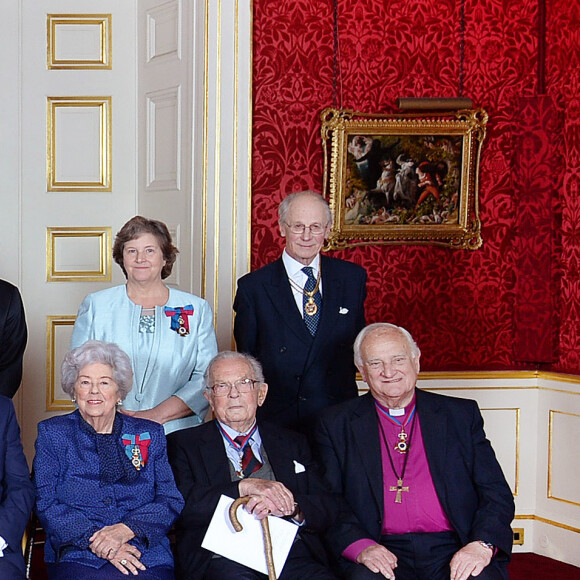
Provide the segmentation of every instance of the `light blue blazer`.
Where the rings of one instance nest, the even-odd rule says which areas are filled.
[[[195,415],[171,421],[164,425],[166,433],[197,425],[203,422],[209,405],[203,394],[203,375],[209,362],[217,353],[217,345],[210,306],[206,301],[192,294],[169,287],[168,307],[193,306],[193,315],[189,316],[189,334],[183,337],[171,328],[171,317],[166,315],[163,307],[155,307],[155,333],[147,338],[139,333],[141,307],[132,302],[127,295],[126,286],[122,285],[88,295],[80,306],[72,334],[71,348],[76,348],[88,340],[98,340],[115,343],[128,354],[132,363],[134,374],[133,388],[124,401],[123,408],[130,410],[146,410],[154,407],[173,395],[179,396],[192,410]],[[151,340],[143,342],[144,337]]]

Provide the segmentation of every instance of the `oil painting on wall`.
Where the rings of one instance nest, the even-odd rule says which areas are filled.
[[[325,170],[325,194],[329,196],[334,218],[329,247],[336,248],[367,243],[427,243],[474,249],[481,245],[477,198],[477,176],[481,144],[484,138],[487,115],[482,110],[466,110],[438,116],[415,115],[371,116],[344,110],[326,109],[322,114],[322,136],[327,166]]]

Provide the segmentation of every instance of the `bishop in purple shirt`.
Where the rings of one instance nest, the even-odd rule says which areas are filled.
[[[482,416],[475,401],[431,393],[415,388],[419,370],[420,350],[407,330],[387,323],[369,325],[359,333],[354,345],[355,363],[370,390],[366,395],[328,409],[322,415],[317,432],[317,443],[333,492],[342,494],[346,503],[338,522],[328,534],[329,543],[347,578],[361,580],[381,577],[402,580],[465,580],[475,576],[480,580],[506,580],[512,542],[511,522],[514,514],[513,496],[484,432]]]

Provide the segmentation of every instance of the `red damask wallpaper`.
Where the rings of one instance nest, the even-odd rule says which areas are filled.
[[[462,77],[465,95],[491,115],[480,169],[480,203],[484,246],[476,251],[414,246],[367,246],[332,253],[365,266],[369,274],[367,321],[390,321],[408,327],[422,348],[422,370],[503,369],[543,369],[580,374],[580,131],[580,32],[578,3],[567,0],[546,1],[546,34],[544,46],[538,33],[538,0],[338,0],[338,28],[342,84],[333,75],[333,0],[254,0],[254,79],[252,198],[252,266],[253,270],[279,257],[283,245],[276,228],[278,203],[287,192],[323,187],[319,116],[322,108],[334,105],[333,97],[342,94],[341,107],[376,113],[394,111],[397,96],[457,96]],[[465,59],[460,58],[462,3],[464,14]],[[539,95],[538,70],[545,71],[545,94]],[[545,45],[545,63],[537,58]]]

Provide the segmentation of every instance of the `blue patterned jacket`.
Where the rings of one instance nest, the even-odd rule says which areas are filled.
[[[147,567],[174,564],[167,533],[184,506],[183,499],[176,487],[166,453],[166,440],[163,427],[151,421],[135,418],[118,413],[112,435],[97,435],[82,418],[78,410],[70,414],[51,418],[39,423],[33,471],[37,494],[36,511],[47,535],[45,558],[48,563],[74,562],[99,568],[108,562],[89,551],[89,538],[102,527],[122,522],[132,529],[136,536],[131,542],[142,552],[141,562]],[[147,449],[147,460],[136,476],[123,441],[123,435],[145,435],[150,434],[151,441]],[[97,437],[113,437],[111,458],[98,453]],[[103,466],[109,459],[117,461],[121,468],[113,471],[116,481],[107,482],[103,476]]]

